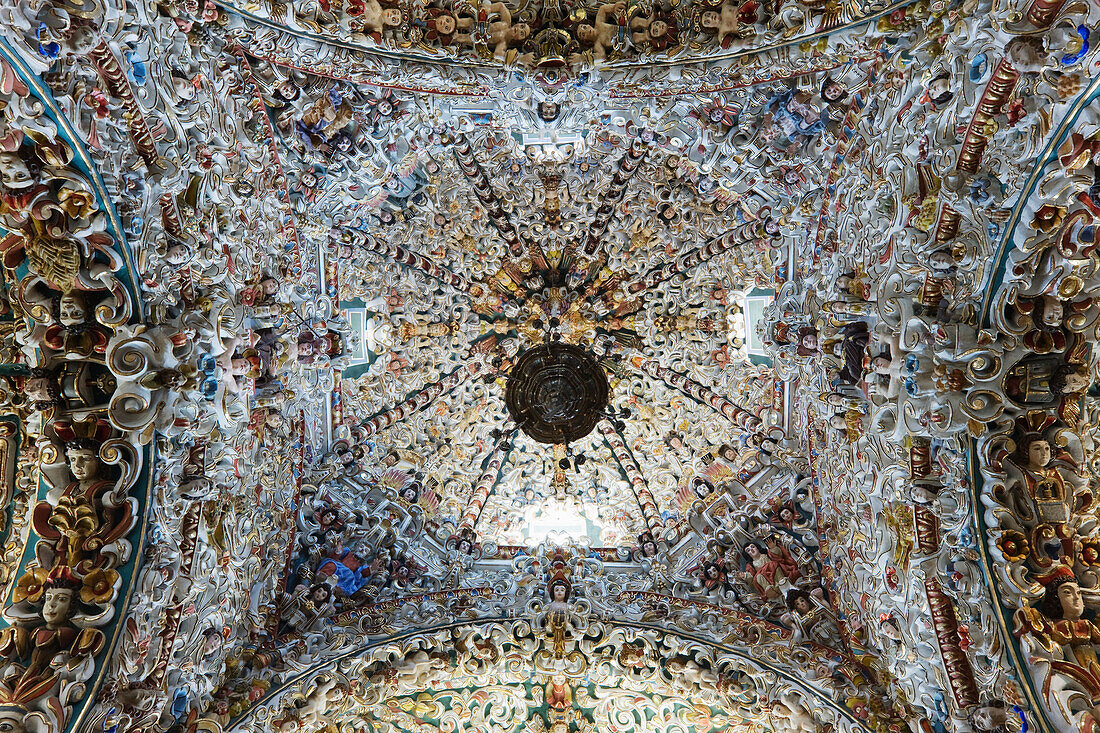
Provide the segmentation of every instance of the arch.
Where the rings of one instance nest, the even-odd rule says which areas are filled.
[[[522,629],[528,633],[527,641],[537,636],[528,618],[521,616],[500,616],[493,618],[462,620],[404,632],[362,643],[286,677],[283,681],[269,689],[266,694],[244,713],[223,728],[227,731],[245,731],[256,725],[270,725],[274,715],[289,693],[301,692],[308,695],[308,685],[349,662],[369,660],[377,664],[388,651],[442,632],[471,632],[483,629],[491,633],[495,630],[507,631],[509,627]],[[851,730],[870,731],[868,726],[843,704],[831,698],[820,689],[806,683],[806,677],[799,678],[797,669],[784,669],[778,658],[768,659],[762,654],[754,655],[728,643],[717,642],[694,634],[667,628],[657,624],[616,619],[606,619],[593,623],[614,631],[628,631],[653,634],[658,639],[668,638],[676,640],[678,649],[693,644],[709,650],[716,659],[734,659],[772,677],[773,682],[785,685],[811,699]],[[661,668],[671,660],[671,656],[657,661]],[[222,729],[209,721],[205,725],[212,730]],[[430,655],[439,647],[421,649]],[[592,648],[598,648],[601,644],[595,641]]]

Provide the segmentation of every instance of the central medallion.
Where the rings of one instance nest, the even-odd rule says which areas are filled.
[[[588,435],[603,416],[608,403],[609,387],[605,372],[591,353],[579,346],[557,342],[537,345],[521,353],[511,371],[506,387],[505,400],[512,417],[523,432],[538,442],[552,444],[566,444]]]

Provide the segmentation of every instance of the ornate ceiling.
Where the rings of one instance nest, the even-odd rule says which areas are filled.
[[[27,0],[0,4],[0,253],[0,489],[0,730],[15,733],[244,733],[600,732],[959,733],[1094,731],[1100,718],[1100,525],[1096,520],[1100,393],[1096,392],[1100,114],[1095,6],[1073,0],[861,3],[735,0],[608,3],[328,0],[282,2]]]

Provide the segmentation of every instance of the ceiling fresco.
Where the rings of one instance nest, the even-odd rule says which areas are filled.
[[[14,0],[0,4],[0,570],[0,730],[12,733],[614,733],[1059,733],[1095,731],[1100,717],[1099,401],[1094,345],[1100,308],[1100,80],[1097,6],[1076,0],[518,2]]]

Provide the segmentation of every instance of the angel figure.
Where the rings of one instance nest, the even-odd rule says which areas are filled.
[[[384,7],[376,0],[354,0],[348,7],[348,14],[357,17],[357,21],[352,21],[352,30],[363,32],[377,43],[382,41],[384,30],[401,27],[403,20],[403,15],[401,9],[394,7]]]
[[[549,586],[550,602],[547,608],[546,623],[551,635],[553,643],[554,657],[558,659],[563,658],[565,651],[565,642],[568,631],[570,607],[568,601],[570,586],[563,576],[551,581]]]
[[[570,709],[572,705],[572,690],[565,675],[559,673],[552,676],[546,685],[546,689],[545,698],[547,706],[552,710],[559,711]]]
[[[61,295],[56,302],[54,313],[55,324],[47,328],[43,342],[47,346],[63,354],[65,359],[74,359],[103,358],[109,338],[108,331],[93,319],[93,308],[89,305],[83,292],[74,290]]]
[[[717,9],[713,8],[702,11],[698,17],[698,24],[702,29],[716,32],[719,44],[724,49],[728,48],[737,40],[754,34],[752,27],[758,20],[759,3],[754,0],[745,0],[739,3],[732,0],[724,0]]]
[[[463,573],[471,568],[472,564],[482,556],[482,547],[477,541],[477,537],[473,530],[465,528],[448,538],[444,546],[449,552],[449,567],[446,575],[443,580],[443,586],[449,588],[457,586]]]
[[[537,600],[532,601],[528,609],[535,614],[535,625],[543,629],[550,642],[550,649],[538,651],[535,662],[544,667],[550,666],[558,669],[563,662],[573,665],[584,662],[580,651],[567,651],[569,638],[583,632],[586,625],[585,619],[590,606],[583,600],[571,601],[571,585],[567,577],[565,569],[559,566],[552,574],[546,588],[547,600],[544,604]]]
[[[92,626],[100,624],[104,615],[102,605],[107,600],[102,592],[95,593],[97,580],[117,578],[116,571],[97,570],[100,576],[87,575],[79,579],[71,567],[60,565],[49,571],[43,568],[30,569],[20,580],[12,598],[17,602],[4,611],[5,618],[16,623],[0,632],[0,657],[5,663],[3,683],[17,697],[36,699],[49,694],[58,694],[58,685],[86,678],[89,671],[87,661],[99,653],[106,641],[103,632]],[[30,656],[25,666],[18,663]]]
[[[484,2],[475,8],[467,2],[463,7],[466,12],[457,14],[456,23],[458,31],[454,36],[456,41],[473,48],[481,55],[485,55],[501,61],[509,60],[509,47],[521,45],[531,34],[531,26],[525,22],[513,22],[512,14],[506,5],[501,2],[490,3]]]
[[[1059,437],[1060,430],[1055,427],[1056,417],[1038,411],[1034,411],[1017,419],[1017,437],[1014,452],[1007,457],[1006,466],[1009,470],[1009,479],[1006,485],[1010,502],[1023,523],[1032,531],[1047,524],[1053,529],[1055,538],[1069,538],[1073,536],[1072,528],[1079,520],[1081,514],[1092,513],[1095,500],[1084,479],[1073,456],[1061,446],[1065,444]],[[1060,539],[1061,548],[1049,547],[1046,550],[1068,555],[1072,553],[1072,539]]]
[[[811,94],[789,89],[784,92],[773,96],[768,102],[760,122],[760,134],[762,139],[777,148],[789,153],[795,153],[806,139],[815,137],[825,129],[829,120],[813,102]]]
[[[788,550],[779,543],[777,536],[771,535],[764,544],[757,540],[752,540],[745,545],[743,552],[745,563],[744,569],[738,574],[740,578],[752,584],[764,599],[780,599],[801,577],[801,573],[796,562]]]
[[[655,52],[674,51],[681,45],[678,25],[674,19],[654,11],[651,15],[635,17],[630,22],[630,27],[633,31],[632,36],[634,45],[641,48],[648,48]]]
[[[893,555],[891,559],[893,566],[903,572],[907,572],[914,543],[913,528],[914,510],[907,504],[899,502],[887,507],[884,512],[884,517],[895,538]]]
[[[591,55],[594,60],[601,61],[606,60],[609,54],[622,54],[633,45],[634,35],[631,31],[630,18],[636,7],[630,6],[623,0],[617,2],[600,5],[593,23],[581,22],[576,27],[575,34],[579,42],[591,46]],[[574,54],[570,61],[575,64],[585,60],[584,55]]]
[[[804,640],[811,641],[836,649],[843,649],[836,617],[832,610],[818,598],[803,589],[793,589],[787,592],[785,600],[790,613],[783,618],[797,628]]]
[[[694,568],[699,571],[699,582],[707,594],[715,594],[722,595],[733,589],[728,576],[724,558],[719,558],[716,560],[708,561]]]

